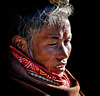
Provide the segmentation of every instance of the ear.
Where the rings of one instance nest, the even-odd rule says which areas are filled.
[[[27,41],[23,38],[17,35],[16,35],[12,38],[12,42],[15,46],[16,47],[20,49],[24,52],[27,53],[28,51]]]

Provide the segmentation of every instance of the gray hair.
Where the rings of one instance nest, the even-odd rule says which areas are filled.
[[[53,7],[54,8],[50,7],[46,7],[43,11],[39,10],[35,10],[37,11],[34,15],[27,17],[27,16],[24,18],[23,18],[19,16],[20,18],[20,20],[18,28],[18,35],[27,40],[28,46],[31,51],[32,49],[32,42],[34,42],[34,36],[40,32],[41,32],[41,29],[45,26],[51,26],[51,27],[55,25],[56,24],[60,24],[58,25],[63,26],[64,22],[63,24],[62,20],[67,18],[71,15],[73,8],[71,5],[66,6],[68,7],[55,7],[57,8]]]

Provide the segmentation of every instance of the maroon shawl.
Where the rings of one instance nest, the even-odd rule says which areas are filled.
[[[64,87],[56,86],[52,84],[45,82],[38,78],[30,76],[27,72],[27,71],[20,63],[16,58],[14,58],[12,54],[9,54],[6,56],[7,60],[7,65],[8,65],[5,76],[5,82],[6,80],[5,85],[6,87],[3,89],[6,90],[8,93],[8,95],[13,96],[26,96],[30,95],[37,96],[86,96],[80,91],[80,87],[78,82],[71,74],[66,68],[66,71],[65,72],[69,78],[72,84],[72,86],[67,88],[68,87]]]

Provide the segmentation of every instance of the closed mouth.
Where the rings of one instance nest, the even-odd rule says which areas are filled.
[[[67,64],[59,64],[54,67],[54,68],[59,71],[64,71],[65,69],[65,65]]]

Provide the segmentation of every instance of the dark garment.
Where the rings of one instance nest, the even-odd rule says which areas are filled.
[[[10,96],[31,96],[29,95],[34,96],[79,96],[76,94],[80,93],[82,95],[78,95],[80,96],[85,96],[81,93],[79,84],[78,82],[70,73],[66,68],[66,73],[69,77],[71,81],[73,86],[70,88],[63,88],[49,84],[46,83],[36,78],[34,78],[28,75],[27,72],[23,66],[15,59],[10,55],[6,57],[8,58],[8,59],[6,63],[7,63],[6,69],[5,72],[3,80],[4,79],[2,86],[3,85],[2,87],[3,91],[2,89],[3,96],[7,95]]]

